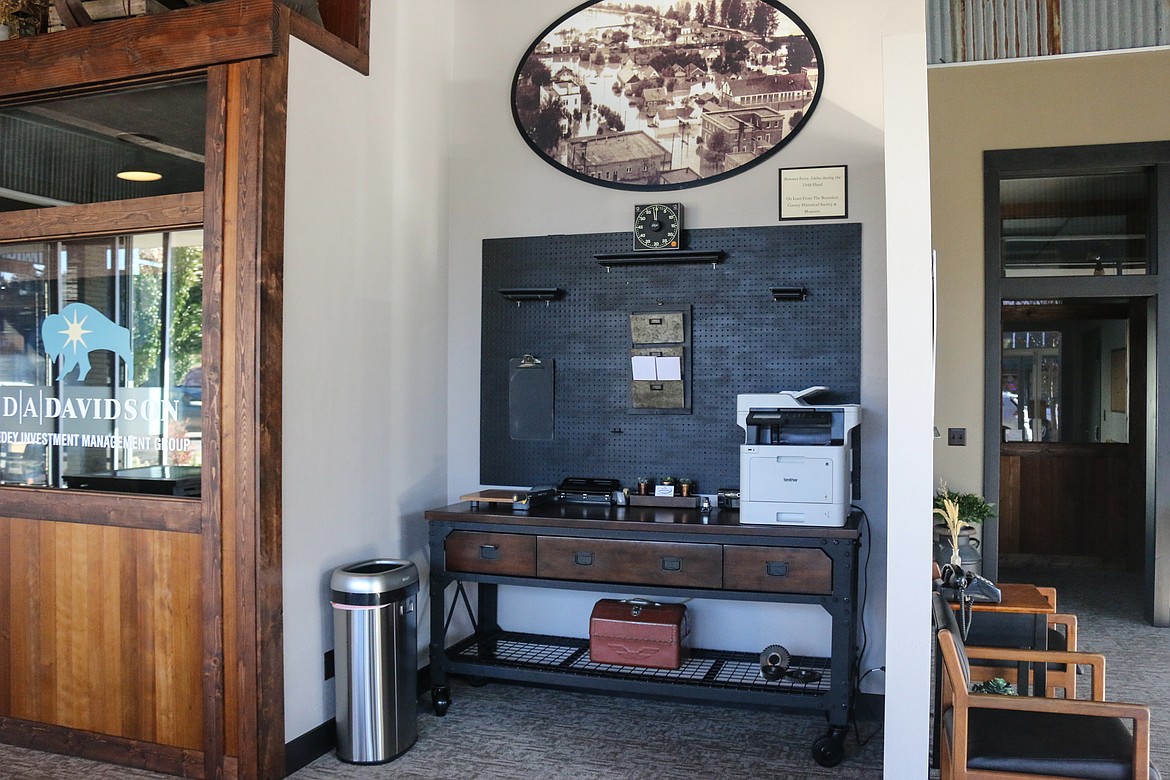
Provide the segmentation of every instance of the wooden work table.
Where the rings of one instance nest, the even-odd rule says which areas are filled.
[[[856,516],[842,528],[739,524],[738,512],[580,504],[552,502],[516,512],[509,505],[463,502],[426,512],[430,533],[431,657],[432,699],[436,714],[444,715],[450,705],[449,674],[456,674],[593,690],[824,712],[831,729],[812,745],[813,758],[826,767],[839,763],[856,687],[857,588],[861,534]],[[525,634],[502,629],[498,620],[498,585],[611,592],[672,600],[687,598],[817,604],[832,616],[831,651],[828,658],[794,656],[789,669],[804,675],[767,681],[761,674],[759,654],[696,647],[681,669],[668,671],[591,662],[586,639]],[[454,611],[461,602],[473,621],[474,635],[448,646],[447,634]],[[473,609],[463,584],[477,583],[477,609]],[[582,635],[589,616],[581,615]],[[448,588],[456,586],[448,604]]]

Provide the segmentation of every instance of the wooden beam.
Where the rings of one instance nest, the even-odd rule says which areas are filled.
[[[202,479],[203,569],[203,682],[204,716],[203,740],[204,776],[210,780],[222,780],[226,775],[226,722],[225,613],[223,570],[222,494],[222,400],[223,302],[225,211],[225,148],[227,132],[227,101],[230,73],[229,65],[209,68],[206,110],[206,150],[204,200],[204,258],[202,363],[204,371],[204,422]]]
[[[273,0],[240,0],[199,6],[182,12],[110,21],[86,27],[4,42],[0,47],[0,72],[6,75],[0,82],[0,97],[103,84],[182,71],[205,68],[211,65],[269,56],[278,50],[276,35],[278,4]]]
[[[193,499],[106,493],[18,487],[0,488],[4,498],[4,507],[0,517],[28,519],[198,534],[201,530],[200,513],[200,502]]]
[[[0,213],[0,235],[6,240],[50,240],[136,232],[144,230],[170,230],[202,226],[204,216],[203,193],[196,192],[90,204],[69,205]]]
[[[228,756],[238,756],[238,777],[260,780],[284,777],[284,716],[281,503],[282,414],[281,409],[285,141],[288,70],[287,36],[280,37],[286,46],[274,57],[229,65],[224,162],[222,339],[221,346],[221,493],[225,646],[225,746]],[[289,10],[281,9],[282,25],[288,25]]]

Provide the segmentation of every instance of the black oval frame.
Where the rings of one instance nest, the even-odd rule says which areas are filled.
[[[525,143],[544,161],[558,170],[582,181],[614,189],[649,192],[682,190],[721,181],[749,170],[771,158],[800,133],[814,113],[824,89],[824,64],[820,46],[808,25],[801,18],[785,5],[777,0],[754,0],[777,9],[802,31],[816,58],[818,69],[818,82],[811,101],[805,109],[800,123],[769,150],[751,161],[724,172],[686,182],[651,185],[645,185],[607,180],[587,175],[559,162],[548,155],[536,144],[522,124],[517,107],[517,88],[525,65],[548,35],[573,16],[607,0],[587,0],[560,17],[541,32],[522,57],[513,76],[511,92],[511,105],[513,120]]]

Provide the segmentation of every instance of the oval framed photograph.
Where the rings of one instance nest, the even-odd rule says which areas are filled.
[[[802,19],[777,0],[593,0],[575,8],[550,25],[528,49],[517,68],[512,88],[512,114],[523,138],[540,157],[563,172],[591,183],[626,190],[676,190],[718,181],[754,167],[775,154],[804,127],[818,104],[824,81],[820,45]]]

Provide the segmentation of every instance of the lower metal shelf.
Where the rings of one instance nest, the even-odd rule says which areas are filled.
[[[677,670],[657,669],[597,663],[589,657],[588,640],[510,632],[502,632],[488,636],[473,636],[447,649],[447,658],[455,664],[466,662],[477,666],[537,671],[579,678],[586,677],[676,684],[734,691],[756,691],[792,695],[820,696],[829,693],[832,687],[830,659],[820,657],[792,656],[789,671],[801,676],[786,676],[779,680],[767,680],[761,674],[758,656],[750,653],[694,649],[682,667]]]

